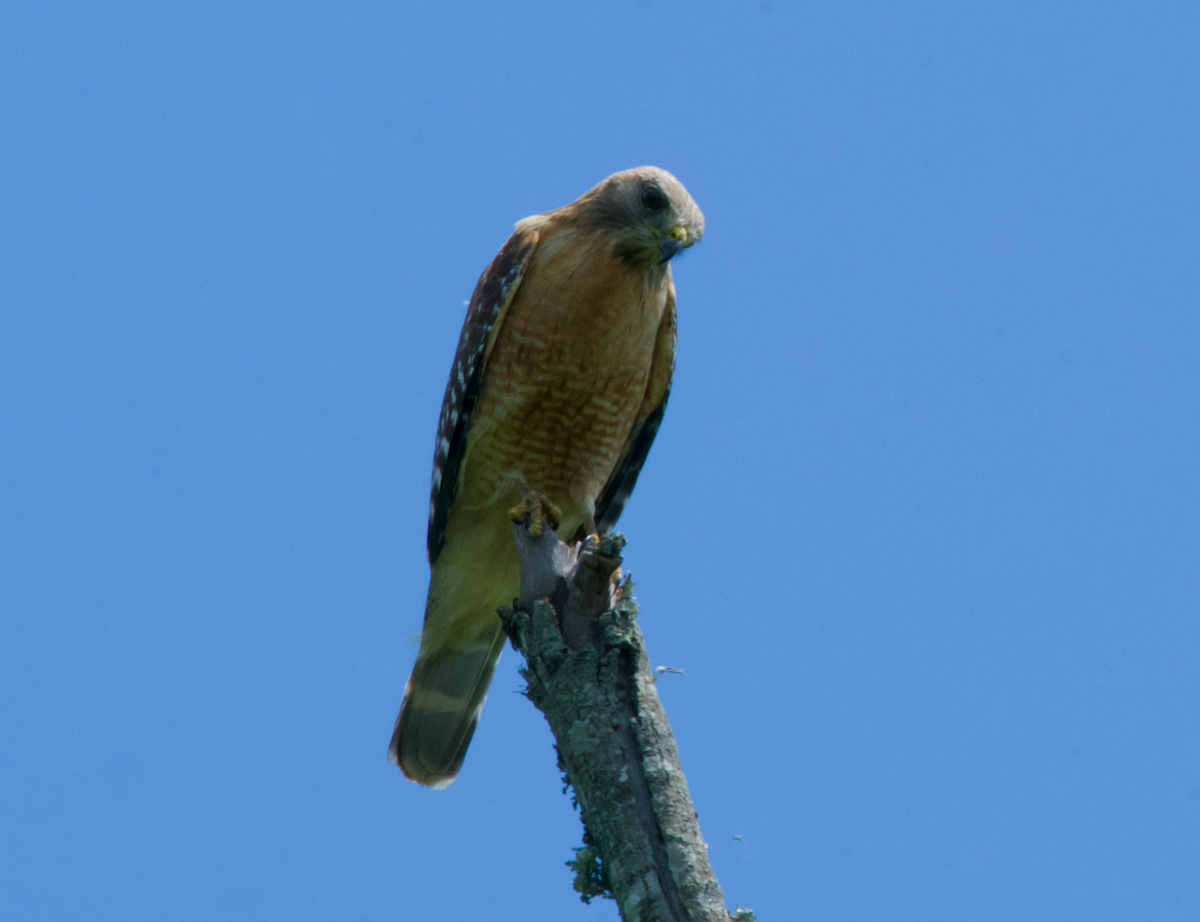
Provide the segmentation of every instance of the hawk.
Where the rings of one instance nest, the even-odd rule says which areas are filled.
[[[568,206],[523,219],[480,278],[470,302],[443,401],[436,439],[427,543],[431,574],[420,647],[394,730],[388,756],[409,779],[434,788],[446,787],[459,772],[505,638],[496,609],[519,595],[519,570],[510,522],[528,520],[531,533],[539,536],[545,523],[571,537],[606,531],[614,525],[631,493],[661,421],[670,388],[676,341],[676,307],[669,259],[701,238],[705,218],[677,178],[656,167],[640,167],[611,175]]]

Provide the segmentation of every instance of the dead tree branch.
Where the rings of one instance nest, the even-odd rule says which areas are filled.
[[[525,655],[529,698],[543,712],[556,738],[560,765],[574,790],[585,828],[584,842],[599,855],[599,869],[585,848],[574,864],[579,874],[576,885],[588,898],[588,885],[579,878],[591,878],[592,894],[610,890],[626,922],[727,922],[734,917],[726,910],[722,890],[710,866],[671,730],[656,691],[628,582],[621,586],[617,580],[624,538],[617,533],[568,547],[549,528],[537,539],[522,525],[513,525],[521,572],[521,596],[513,608],[499,611],[513,645]]]

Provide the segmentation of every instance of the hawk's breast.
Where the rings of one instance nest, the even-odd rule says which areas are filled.
[[[456,504],[470,510],[507,501],[515,489],[528,488],[541,492],[563,509],[562,533],[569,534],[593,514],[595,501],[614,469],[644,400],[658,330],[671,280],[666,267],[633,268],[614,254],[611,247],[590,247],[577,239],[564,246],[554,239],[540,243],[492,346],[483,386],[472,421]]]

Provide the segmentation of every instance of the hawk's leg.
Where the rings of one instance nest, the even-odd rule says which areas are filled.
[[[527,489],[521,492],[519,502],[507,512],[514,523],[526,523],[530,536],[537,538],[541,536],[544,524],[548,524],[553,531],[558,529],[562,510],[550,501],[548,497],[536,491]]]
[[[592,544],[598,544],[601,539],[597,526],[592,516],[588,515],[580,525],[571,539],[568,544],[580,544],[591,538]]]

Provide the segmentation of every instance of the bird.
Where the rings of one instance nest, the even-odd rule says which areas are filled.
[[[431,573],[420,645],[391,739],[388,758],[411,780],[436,790],[446,787],[459,773],[505,639],[497,610],[519,595],[519,570],[511,522],[525,522],[535,538],[547,527],[574,539],[610,531],[628,500],[658,430],[669,395],[676,351],[676,310],[671,258],[702,239],[705,217],[680,181],[663,169],[646,166],[614,173],[565,206],[523,219],[482,274],[470,300],[444,396],[436,434],[427,545]]]

